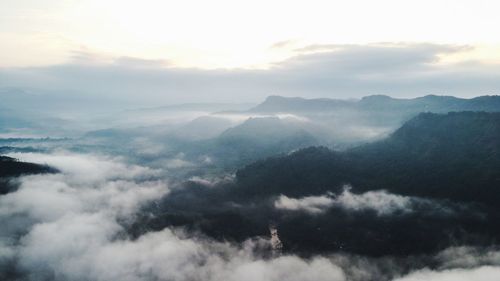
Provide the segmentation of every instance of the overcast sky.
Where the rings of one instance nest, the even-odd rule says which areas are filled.
[[[149,105],[161,103],[226,101],[231,102],[257,102],[269,95],[349,98],[375,94],[409,97],[431,94],[442,94],[468,97],[499,93],[500,79],[500,38],[498,34],[500,2],[483,0],[432,0],[407,1],[395,0],[363,1],[223,1],[164,1],[156,0],[134,1],[112,0],[105,1],[91,0],[17,0],[0,1],[0,88],[18,88],[50,95],[67,95],[97,97]]]

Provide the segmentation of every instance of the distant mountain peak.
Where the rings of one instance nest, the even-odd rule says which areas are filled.
[[[287,97],[276,95],[271,95],[267,97],[264,102],[271,102],[287,100],[291,99],[300,100],[304,100],[304,98],[298,97]]]

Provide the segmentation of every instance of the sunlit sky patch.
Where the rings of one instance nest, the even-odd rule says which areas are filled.
[[[491,0],[427,0],[411,1],[391,0],[369,1],[321,1],[317,0],[299,1],[238,1],[230,0],[196,1],[192,0],[174,1],[148,0],[141,1],[101,0],[18,0],[0,2],[0,67],[25,67],[61,64],[73,61],[75,53],[85,52],[110,57],[131,57],[162,61],[169,66],[203,68],[268,68],[272,63],[281,61],[296,55],[296,49],[314,44],[370,44],[382,42],[423,42],[472,46],[460,53],[455,53],[443,58],[442,63],[473,60],[498,63],[500,59],[500,38],[498,34],[500,2]]]

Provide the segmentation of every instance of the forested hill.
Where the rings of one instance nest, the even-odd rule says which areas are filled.
[[[0,156],[0,194],[4,194],[10,192],[13,187],[8,180],[9,178],[24,175],[31,174],[50,173],[57,172],[57,170],[46,165],[37,164],[18,161],[13,158],[5,156]]]
[[[387,139],[343,152],[335,152],[323,147],[313,147],[304,149],[290,155],[259,161],[238,171],[237,176],[239,191],[250,197],[283,194],[290,196],[303,196],[319,194],[329,191],[339,191],[344,184],[352,184],[355,191],[386,189],[393,193],[460,200],[466,201],[473,200],[494,204],[500,199],[500,130],[500,113],[470,112],[441,114],[423,113],[407,122]]]

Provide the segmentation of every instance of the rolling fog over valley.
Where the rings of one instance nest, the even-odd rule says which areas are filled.
[[[440,96],[428,96],[412,99],[397,99],[386,96],[370,96],[357,100],[291,98],[271,96],[258,105],[194,104],[122,111],[107,119],[129,119],[139,122],[83,132],[75,137],[73,131],[56,137],[22,137],[1,139],[2,170],[0,215],[6,226],[2,231],[2,276],[7,279],[60,280],[168,279],[181,280],[212,279],[241,280],[248,270],[280,279],[297,273],[304,280],[387,280],[446,275],[469,268],[468,274],[482,274],[483,270],[496,272],[496,242],[500,229],[490,223],[499,217],[497,187],[499,183],[500,97],[486,96],[469,99]],[[282,246],[277,248],[271,237],[270,228],[276,229]],[[108,258],[120,256],[112,265],[107,264]]]
[[[497,281],[500,275],[500,125],[500,39],[497,34],[499,4],[493,0],[349,1],[244,1],[174,1],[20,0],[0,5],[0,281],[340,281]]]

